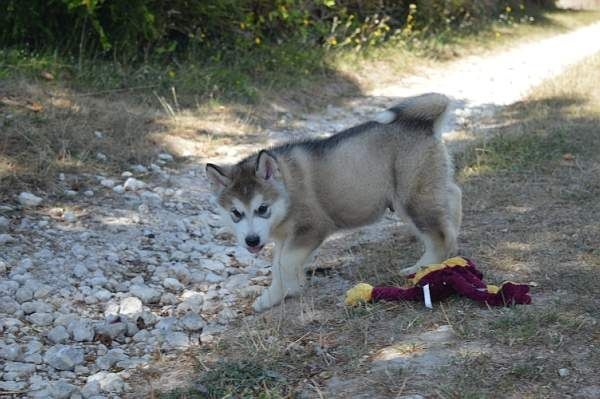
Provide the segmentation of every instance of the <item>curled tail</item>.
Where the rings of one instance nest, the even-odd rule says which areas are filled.
[[[390,124],[398,121],[412,123],[416,122],[422,125],[427,126],[433,135],[439,135],[441,132],[441,124],[449,107],[450,99],[442,94],[434,93],[430,93],[407,98],[398,104],[378,114],[373,120],[381,124]]]

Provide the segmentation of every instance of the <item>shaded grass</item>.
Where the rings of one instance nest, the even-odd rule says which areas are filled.
[[[281,389],[285,382],[285,378],[279,373],[266,369],[262,365],[249,361],[223,361],[217,363],[212,369],[202,374],[193,387],[185,389],[178,389],[159,396],[164,399],[177,398],[206,398],[210,399],[231,398],[250,398],[273,399],[287,397]]]

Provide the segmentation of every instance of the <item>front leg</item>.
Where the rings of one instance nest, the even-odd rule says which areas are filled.
[[[314,250],[319,245],[299,245],[293,241],[282,244],[276,242],[275,255],[273,260],[272,273],[272,280],[271,284],[255,301],[253,305],[254,310],[258,312],[268,309],[281,302],[285,297],[297,295],[301,293],[306,281],[306,276],[304,270],[304,265],[307,261]]]

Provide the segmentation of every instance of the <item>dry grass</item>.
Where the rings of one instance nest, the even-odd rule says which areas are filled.
[[[147,102],[132,98],[119,92],[100,96],[90,96],[68,89],[60,82],[31,82],[26,80],[12,81],[0,81],[0,177],[0,200],[14,200],[13,195],[20,190],[45,191],[60,197],[63,189],[80,190],[86,186],[86,181],[96,175],[118,174],[136,164],[150,165],[161,151],[166,150],[180,157],[202,157],[215,155],[216,149],[234,141],[260,142],[251,114],[233,106],[198,107],[194,110],[180,109],[173,98],[159,98],[155,95]],[[60,172],[66,175],[65,181],[59,181]]]
[[[100,171],[117,172],[124,163],[148,163],[158,150],[155,139],[160,130],[153,119],[157,115],[141,104],[135,105],[117,98],[97,98],[80,96],[53,84],[29,83],[25,81],[11,82],[0,82],[0,116],[2,132],[0,139],[0,196],[6,196],[14,190],[35,187],[42,190],[53,186],[60,172],[68,173],[95,172]],[[106,155],[106,160],[101,159],[99,153]],[[96,132],[100,132],[102,137],[97,137]],[[77,182],[72,188],[77,189]]]
[[[600,387],[597,371],[600,366],[600,293],[597,284],[600,267],[600,201],[600,151],[600,94],[596,89],[600,74],[600,57],[595,57],[538,88],[527,100],[503,110],[494,121],[510,121],[495,130],[488,141],[471,146],[459,160],[459,178],[464,191],[464,227],[461,239],[462,253],[475,259],[491,283],[507,279],[532,283],[533,305],[491,309],[454,297],[427,310],[419,303],[377,303],[354,309],[345,308],[342,301],[345,290],[358,281],[376,283],[400,283],[399,268],[415,260],[419,248],[400,225],[388,222],[376,228],[381,242],[365,241],[358,232],[329,242],[320,252],[324,261],[317,260],[317,266],[327,265],[334,268],[313,273],[307,294],[263,314],[247,318],[231,328],[218,345],[201,350],[196,356],[206,369],[198,370],[197,385],[186,392],[174,392],[164,397],[201,397],[213,389],[222,389],[210,397],[240,397],[246,388],[247,397],[366,397],[388,398],[417,393],[434,398],[528,398],[597,397]],[[225,361],[228,369],[241,370],[241,389],[214,378],[214,370],[221,370]],[[439,343],[423,338],[442,325],[451,325],[455,335]],[[397,353],[395,367],[377,368],[373,362],[389,351]],[[558,369],[568,369],[568,376],[559,377]]]

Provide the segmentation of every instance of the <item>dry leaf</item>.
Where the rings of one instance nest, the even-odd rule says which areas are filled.
[[[569,153],[565,153],[563,156],[563,160],[568,161],[573,161],[575,157],[574,156],[573,154]]]
[[[40,102],[29,100],[25,102],[9,98],[10,97],[0,97],[0,104],[11,106],[22,107],[35,112],[41,112],[44,108]]]
[[[7,97],[3,97],[1,98],[0,99],[0,103],[9,106],[21,106],[21,105],[18,101],[11,99]]]
[[[45,71],[41,71],[40,75],[42,78],[47,80],[50,81],[54,80],[54,75],[49,72]]]
[[[39,112],[43,110],[44,109],[43,105],[39,102],[35,101],[30,101],[28,100],[26,105],[24,106],[28,109],[34,112]]]

